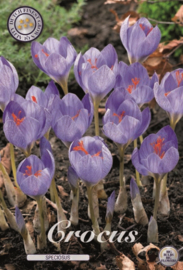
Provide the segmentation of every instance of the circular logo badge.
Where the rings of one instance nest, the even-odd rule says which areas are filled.
[[[40,35],[43,29],[43,21],[42,17],[38,11],[31,7],[26,6],[22,6],[14,10],[10,15],[8,19],[7,25],[9,32],[13,38],[19,41],[24,42],[30,42],[38,38]]]
[[[177,250],[173,247],[169,246],[165,246],[167,247],[163,247],[160,251],[159,254],[159,258],[162,265],[166,266],[170,266],[170,267],[174,265],[178,262],[179,258],[179,254]]]

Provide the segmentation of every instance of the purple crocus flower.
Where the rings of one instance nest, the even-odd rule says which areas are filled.
[[[38,67],[40,69],[56,82],[61,85],[66,95],[67,91],[68,93],[67,84],[67,80],[69,75],[70,69],[74,62],[77,54],[75,50],[72,45],[66,37],[62,37],[59,41],[54,38],[49,37],[42,45],[36,41],[32,42],[31,50],[32,56],[34,62]]]
[[[18,79],[18,75],[14,66],[2,56],[0,58],[0,75],[1,73],[0,80],[0,108],[3,112],[5,108],[5,107],[11,99],[17,88],[19,83]]]
[[[119,62],[119,74],[117,77],[115,88],[120,87],[124,87],[140,107],[145,103],[149,102],[154,98],[154,94],[153,89],[155,83],[158,82],[158,77],[156,73],[155,72],[151,79],[149,77],[146,69],[139,63],[133,63],[133,64],[129,66],[123,62]]]
[[[78,83],[85,92],[85,93],[89,93],[92,98],[92,100],[98,103],[111,91],[115,84],[116,76],[118,73],[118,60],[117,55],[115,50],[111,44],[107,45],[101,52],[95,48],[91,48],[83,55],[80,53],[77,57],[74,65],[74,69],[75,77]]]
[[[141,112],[138,106],[134,100],[130,98],[127,92],[124,88],[117,88],[113,92],[109,97],[106,104],[106,112],[103,118],[103,125],[104,123],[103,130],[104,134],[109,138],[120,145],[123,145],[124,147],[128,146],[131,142],[137,138],[145,132],[149,125],[151,116],[150,115],[150,111],[148,107]]]
[[[152,176],[156,178],[158,177],[163,178],[165,174],[171,171],[175,167],[178,162],[179,158],[178,147],[178,143],[177,138],[175,133],[170,126],[165,126],[156,134],[151,134],[145,138],[139,150],[137,148],[133,150],[132,157],[132,162],[136,169],[143,175],[148,175]]]
[[[113,191],[108,199],[107,205],[106,218],[107,219],[111,221],[111,218],[112,220],[115,204],[115,191]]]
[[[54,101],[56,102],[52,103],[54,107],[52,113],[52,127],[57,137],[62,140],[65,145],[68,146],[76,139],[81,138],[91,124],[93,117],[93,105],[90,98],[89,94],[85,95],[82,101],[74,94],[70,93],[66,95],[60,100],[57,96]]]
[[[124,21],[121,27],[120,33],[120,37],[123,44],[123,45],[127,51],[130,63],[139,62],[144,62],[148,56],[154,52],[158,46],[159,43],[161,38],[161,33],[158,27],[153,28],[149,21],[145,18],[140,18],[134,25],[130,27],[129,24],[129,17],[127,17]]]
[[[180,119],[183,115],[183,105],[182,107],[183,99],[183,69],[178,69],[169,73],[169,72],[164,76],[160,84],[156,83],[154,88],[154,92],[155,98],[160,107],[162,107],[168,113],[170,120],[171,127],[174,129],[176,124]]]
[[[43,151],[42,150],[41,160],[36,156],[35,155],[31,155],[20,163],[17,169],[17,181],[20,188],[26,195],[34,197],[40,196],[45,194],[50,186],[55,170],[55,165],[53,156],[50,151],[47,149]]]
[[[112,166],[112,156],[110,152],[106,146],[103,142],[103,139],[97,136],[93,137],[87,136],[86,137],[82,137],[79,141],[78,139],[74,141],[71,145],[69,149],[69,157],[71,165],[74,169],[79,178],[84,181],[87,186],[92,186],[96,184],[108,174]]]
[[[39,106],[33,102],[25,100],[24,101],[20,98],[17,95],[14,99],[23,101],[21,105],[15,101],[10,101],[5,110],[3,116],[3,120],[4,124],[3,127],[6,138],[14,145],[24,150],[29,152],[34,142],[45,134],[45,130],[46,118],[44,110]]]

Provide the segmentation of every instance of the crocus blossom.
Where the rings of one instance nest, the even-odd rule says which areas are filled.
[[[141,112],[138,106],[134,100],[128,96],[127,91],[123,88],[115,89],[109,97],[106,104],[106,112],[103,118],[103,131],[106,136],[115,142],[126,147],[128,145],[142,134],[143,134],[149,125],[150,121],[150,111],[148,107]]]
[[[132,162],[136,169],[143,175],[149,175],[155,177],[160,176],[162,179],[164,175],[174,169],[174,168],[178,162],[179,158],[178,147],[178,143],[177,138],[175,133],[170,126],[165,126],[156,134],[151,134],[145,138],[139,150],[137,148],[133,150],[132,157]]]
[[[82,136],[86,131],[90,125],[93,118],[93,105],[89,96],[89,94],[85,95],[82,101],[74,94],[68,93],[70,94],[65,95],[61,100],[56,97],[55,102],[51,104],[55,106],[55,107],[52,112],[52,127],[57,137],[62,140],[65,145],[69,146],[71,142],[82,137]]]
[[[151,24],[147,19],[143,17],[138,20],[133,26],[129,26],[129,17],[127,17],[124,21],[121,27],[120,32],[120,37],[123,44],[123,45],[127,51],[130,63],[138,62],[142,62],[145,61],[148,56],[155,51],[158,46],[159,43],[161,38],[161,33],[158,27],[159,26],[157,26],[153,28]]]
[[[157,82],[154,87],[154,92],[155,98],[160,107],[162,107],[168,114],[170,119],[170,123],[173,129],[177,123],[183,115],[183,105],[182,107],[183,99],[183,69],[178,69],[171,72],[166,73],[166,74],[163,78],[160,84],[160,86]]]
[[[71,145],[69,149],[69,158],[72,166],[76,172],[79,178],[84,181],[87,186],[92,186],[96,184],[108,174],[111,168],[112,164],[112,156],[106,145],[104,144],[103,139],[97,136],[93,137],[88,136],[84,137],[83,137],[79,140],[75,140]]]
[[[75,77],[78,83],[85,92],[85,93],[89,93],[93,101],[98,103],[111,91],[114,86],[116,80],[116,76],[118,72],[118,60],[116,52],[112,45],[108,44],[101,52],[95,48],[90,48],[83,56],[80,52],[77,57],[74,65],[74,69]]]
[[[14,66],[2,56],[0,58],[0,75],[1,73],[0,80],[0,108],[3,112],[5,108],[5,107],[9,102],[17,89],[19,81],[18,80],[18,75]]]
[[[45,134],[46,130],[45,131],[46,125],[46,116],[44,110],[39,106],[31,101],[23,100],[24,101],[20,104],[15,101],[10,101],[5,110],[3,116],[3,120],[4,124],[3,127],[6,138],[14,145],[24,150],[29,152],[34,142]],[[20,98],[17,99],[20,100]]]
[[[74,48],[67,38],[65,37],[61,37],[60,41],[59,41],[54,38],[50,37],[42,45],[36,41],[32,42],[31,50],[32,56],[34,62],[38,67],[40,69],[56,82],[61,85],[65,93],[67,93],[67,81],[71,67],[73,64],[75,60],[77,54]]]
[[[50,186],[54,173],[55,169],[55,165],[53,156],[50,152],[49,150],[44,150],[42,157],[41,155],[41,160],[36,156],[35,155],[31,155],[20,163],[17,169],[17,181],[20,187],[20,188],[26,195],[34,197],[44,195],[47,191]]]
[[[149,102],[153,99],[154,95],[153,88],[155,83],[158,82],[158,77],[156,73],[155,72],[151,79],[149,77],[146,69],[139,63],[133,63],[133,64],[129,66],[123,62],[119,62],[119,73],[117,77],[115,88],[120,87],[124,87],[140,107],[145,103]]]

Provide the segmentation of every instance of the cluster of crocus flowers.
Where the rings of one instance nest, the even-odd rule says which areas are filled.
[[[179,159],[178,146],[177,138],[174,132],[170,126],[166,126],[160,130],[157,134],[151,134],[145,138],[139,150],[137,148],[133,151],[132,158],[132,162],[136,169],[143,175],[149,175],[154,178],[156,191],[155,194],[155,202],[153,216],[156,221],[157,217],[157,213],[159,204],[160,194],[160,190],[161,182],[164,176],[169,172],[174,169],[177,164]]]
[[[76,56],[76,52],[72,45],[66,37],[62,37],[59,41],[54,38],[48,38],[42,45],[39,43],[35,41],[32,44],[31,49],[32,57],[34,62],[38,67],[41,70],[45,73],[52,79],[59,84],[60,84],[65,94],[69,92],[68,91],[67,82],[70,70],[75,60]]]

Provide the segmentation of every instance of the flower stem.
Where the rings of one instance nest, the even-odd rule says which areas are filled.
[[[124,185],[123,177],[124,173],[124,149],[121,145],[119,148],[120,158],[120,166],[119,179],[120,187],[121,189]]]
[[[16,174],[16,170],[15,159],[14,148],[13,144],[10,143],[10,151],[11,163],[13,174],[14,179],[16,187],[19,188],[19,186],[17,182]]]
[[[55,181],[53,177],[50,187],[50,198],[52,202],[55,202],[55,191],[54,193],[55,187],[54,188],[55,185]]]
[[[41,243],[41,249],[47,246],[46,237],[46,235],[44,223],[44,217],[42,201],[42,196],[38,196],[40,197],[37,197],[37,202],[39,211],[39,215],[41,227],[40,241]]]
[[[99,102],[95,102],[94,100],[94,114],[95,128],[95,135],[98,136],[99,136],[99,119],[98,112]]]
[[[175,130],[176,124],[175,120],[174,122],[173,119],[170,118],[170,125],[173,130]]]
[[[141,187],[142,185],[140,178],[140,175],[138,171],[136,169],[136,181],[138,186]],[[137,139],[135,139],[134,142],[134,149],[137,148]]]
[[[141,135],[139,137],[141,145],[143,142],[143,136]]]
[[[61,86],[63,90],[65,95],[68,94],[68,81],[67,80],[68,79],[64,80],[61,82],[60,83]]]
[[[49,140],[50,129],[44,134],[46,135],[44,135],[47,140]]]
[[[92,201],[92,188],[94,187],[90,186],[88,187],[87,188],[88,198],[90,210],[90,214],[93,226],[93,228],[95,235],[97,235],[101,232],[100,231],[99,227],[98,222],[94,214],[94,211]]]
[[[157,220],[157,213],[159,204],[160,192],[161,180],[157,178],[155,178],[156,186],[156,187],[155,202],[153,214],[154,219]]]

